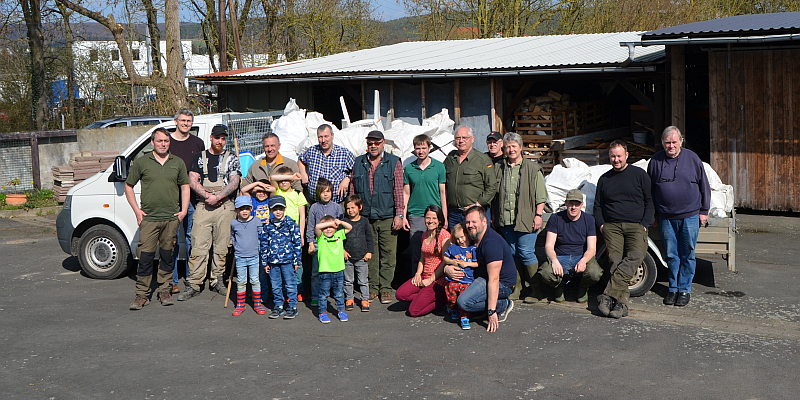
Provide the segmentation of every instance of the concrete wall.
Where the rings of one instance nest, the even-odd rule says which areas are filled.
[[[39,154],[40,176],[42,188],[49,189],[53,188],[52,166],[68,165],[72,154],[76,153],[96,151],[115,151],[122,152],[136,139],[153,126],[136,126],[133,127],[93,129],[77,131],[77,137],[49,138],[39,139]],[[29,145],[25,150],[30,152]]]

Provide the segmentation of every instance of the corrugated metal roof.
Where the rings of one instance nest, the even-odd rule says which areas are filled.
[[[435,72],[527,70],[531,69],[594,66],[618,66],[629,58],[628,47],[620,47],[621,42],[639,41],[640,32],[623,32],[618,33],[567,35],[437,41],[408,42],[287,63],[276,64],[267,67],[245,70],[225,76],[217,74],[203,75],[200,79],[226,80],[231,79],[271,79],[302,76],[325,76],[369,74],[401,74]],[[664,58],[663,46],[643,47],[635,48],[633,62],[646,63]]]
[[[737,34],[745,33],[749,34],[778,33],[782,31],[788,33],[800,31],[800,12],[779,13],[742,15],[716,19],[665,28],[644,33],[642,39],[659,39],[665,36],[687,36],[720,33],[724,34],[728,33]]]

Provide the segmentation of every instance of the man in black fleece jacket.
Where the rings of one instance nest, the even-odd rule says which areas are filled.
[[[628,315],[629,285],[631,280],[646,254],[647,248],[647,229],[654,221],[654,207],[652,199],[650,177],[642,168],[628,166],[627,161],[628,155],[626,142],[616,139],[609,147],[609,155],[613,169],[602,175],[598,181],[594,209],[594,217],[604,237],[609,256],[611,277],[603,293],[598,298],[598,309],[605,316],[620,318]]]

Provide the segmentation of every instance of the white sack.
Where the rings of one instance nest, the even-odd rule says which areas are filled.
[[[590,181],[592,177],[589,167],[581,161],[574,158],[563,159],[560,165],[555,165],[551,173],[545,178],[545,182],[548,195],[548,204],[554,212],[563,206],[568,191],[572,189],[578,189],[586,181]]]
[[[294,99],[290,99],[284,110],[284,116],[275,120],[271,124],[271,130],[279,137],[281,144],[281,148],[280,153],[286,157],[296,160],[298,155],[295,152],[296,148],[306,139],[306,111],[298,107]]]

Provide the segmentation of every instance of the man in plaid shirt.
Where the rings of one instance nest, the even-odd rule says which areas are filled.
[[[373,256],[369,261],[370,300],[374,300],[379,294],[382,305],[392,302],[392,284],[396,265],[397,233],[403,229],[403,219],[405,207],[403,193],[403,171],[402,162],[397,156],[384,152],[385,140],[381,131],[370,131],[366,137],[368,153],[356,158],[353,168],[353,178],[350,186],[351,192],[361,196],[363,203],[361,215],[369,219],[374,239],[374,249]]]
[[[319,201],[316,197],[316,188],[319,177],[323,177],[329,180],[336,189],[331,200],[339,204],[347,194],[354,162],[354,155],[346,148],[333,144],[333,136],[332,127],[326,123],[317,127],[317,135],[319,144],[309,148],[298,157],[298,166],[302,179],[302,183],[308,187],[307,196],[311,203]]]

